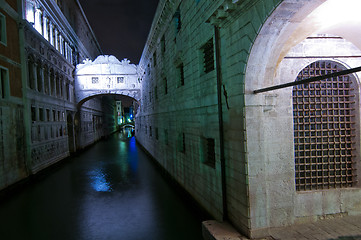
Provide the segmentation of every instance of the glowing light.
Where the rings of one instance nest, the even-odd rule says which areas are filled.
[[[339,24],[347,22],[361,22],[360,8],[361,8],[361,0],[342,0],[344,1],[336,0],[328,0],[314,11],[310,16],[314,19],[314,24],[316,24],[320,27],[324,29],[339,25]]]
[[[113,191],[112,186],[111,188],[111,183],[107,181],[107,175],[101,170],[103,169],[98,169],[91,172],[90,173],[92,182],[91,183],[92,186],[95,191],[102,192],[109,192]]]

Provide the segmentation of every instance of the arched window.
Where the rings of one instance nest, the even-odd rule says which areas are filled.
[[[50,95],[55,95],[55,76],[54,71],[51,67],[50,72]]]
[[[60,74],[56,73],[55,78],[55,90],[54,94],[55,93],[54,95],[57,97],[59,97],[60,93],[59,91],[61,90],[59,88],[60,84],[59,75]]]
[[[35,22],[35,6],[36,4],[34,0],[27,0],[26,3],[26,8],[25,17],[28,22],[32,24],[36,23]]]
[[[36,66],[37,72],[36,70],[37,74],[37,87],[39,92],[42,92],[43,90],[43,70],[41,62],[39,62],[41,61],[37,62],[37,68]]]
[[[44,65],[44,91],[47,95],[48,94],[50,93],[49,88],[49,70],[47,65]]]
[[[34,62],[32,58],[33,57],[28,57],[28,61],[27,64],[28,62],[27,68],[28,66],[28,85],[30,89],[34,89],[35,87],[35,83]]]
[[[294,139],[295,163],[295,178],[297,191],[340,188],[353,187],[356,181],[355,176],[355,167],[353,163],[355,159],[356,122],[355,117],[358,113],[358,108],[356,107],[357,97],[355,93],[356,85],[356,79],[351,75],[346,75],[312,83],[296,85],[293,89]],[[299,74],[296,80],[317,76],[346,69],[342,65],[332,61],[317,61],[304,68]]]

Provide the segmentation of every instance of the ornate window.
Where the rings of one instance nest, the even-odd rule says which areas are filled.
[[[347,75],[311,83],[298,85],[293,88],[294,141],[295,161],[295,172],[296,190],[299,191],[353,187],[355,183],[355,150],[356,129],[355,118],[357,114],[356,103],[356,97],[354,90],[356,86],[354,77],[350,75]],[[332,61],[317,61],[304,68],[299,74],[296,80],[317,76],[339,71],[345,69],[342,65]]]

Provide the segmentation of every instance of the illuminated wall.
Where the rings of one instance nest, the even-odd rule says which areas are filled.
[[[343,9],[343,13],[353,12],[358,6],[358,1],[351,0],[343,2],[331,0],[318,2],[305,0],[299,1],[284,0],[230,1],[160,1],[156,15],[139,65],[142,75],[142,105],[136,119],[136,138],[172,176],[206,209],[218,220],[227,219],[240,231],[250,237],[265,237],[272,228],[317,220],[330,216],[336,217],[361,213],[359,184],[341,184],[326,190],[299,191],[296,187],[296,167],[292,95],[292,88],[254,95],[253,90],[265,87],[294,81],[301,70],[315,61],[334,61],[346,68],[360,66],[360,41],[358,37],[361,22],[359,14],[337,15],[338,9]],[[357,167],[359,162],[360,143],[358,139],[359,109],[353,113],[356,132],[354,154]],[[321,165],[311,163],[306,166],[313,175],[322,175],[325,170],[320,171],[314,170]],[[352,90],[356,93],[354,105],[358,106],[359,80]],[[225,160],[225,182],[222,178],[222,159]],[[349,170],[359,175],[359,168]],[[319,178],[310,178],[306,181],[320,181]],[[353,79],[359,79],[359,74],[354,74]],[[331,166],[323,163],[322,168]],[[312,140],[306,137],[305,141]]]

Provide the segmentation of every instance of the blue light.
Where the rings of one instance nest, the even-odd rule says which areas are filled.
[[[110,183],[106,180],[107,175],[103,173],[104,172],[100,169],[96,170],[95,170],[90,173],[92,175],[91,177],[92,181],[91,184],[94,190],[98,192],[109,192],[113,191],[113,190]]]

